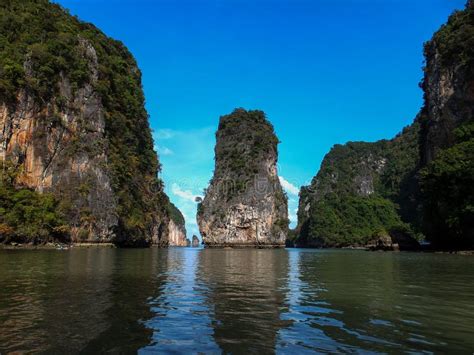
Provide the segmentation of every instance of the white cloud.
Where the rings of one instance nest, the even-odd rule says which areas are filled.
[[[167,147],[163,147],[165,146],[161,147],[157,147],[159,148],[157,150],[159,155],[164,156],[172,155],[175,153],[172,150]]]
[[[172,193],[175,195],[187,200],[194,202],[197,195],[195,195],[189,190],[185,190],[181,189],[179,185],[175,183],[173,183],[172,186]]]
[[[299,192],[299,190],[296,186],[292,184],[283,177],[279,175],[279,179],[281,184],[285,191],[289,194],[298,196]]]
[[[297,216],[296,214],[292,214],[290,213],[288,217],[291,223],[294,224],[292,223],[297,223]]]
[[[175,136],[176,132],[170,129],[158,129],[154,134],[155,139],[160,140],[170,139],[171,138]]]
[[[298,210],[297,208],[293,209],[289,208],[289,214],[288,218],[289,218],[291,223],[293,224],[297,223],[297,214]]]

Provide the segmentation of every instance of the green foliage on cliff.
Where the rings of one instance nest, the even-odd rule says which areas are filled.
[[[53,240],[67,241],[68,232],[68,228],[61,212],[58,207],[58,202],[52,194],[40,194],[34,191],[27,189],[17,189],[12,185],[12,180],[13,173],[11,169],[3,167],[0,177],[0,243],[17,242],[21,243],[26,242],[38,243]]]
[[[352,245],[356,245],[363,246],[373,238],[373,235],[381,230],[386,231],[405,226],[398,215],[396,207],[392,202],[384,198],[375,196],[362,197],[350,194],[344,195],[330,194],[320,201],[317,201],[312,208],[313,214],[308,226],[307,236],[303,237],[311,240],[302,240],[302,242],[328,247],[342,247]]]
[[[0,98],[13,102],[17,93],[20,88],[27,88],[36,94],[36,99],[46,101],[55,93],[61,72],[67,73],[72,84],[77,88],[88,80],[88,71],[87,62],[82,57],[78,42],[79,24],[78,20],[66,15],[64,11],[57,5],[51,4],[45,0],[34,1],[30,0],[4,0],[0,6]],[[28,77],[25,71],[30,71],[34,74]]]
[[[417,193],[415,173],[418,162],[418,141],[419,125],[416,123],[406,128],[392,140],[382,140],[374,143],[360,142],[350,142],[344,145],[335,145],[324,159],[319,172],[310,186],[302,190],[299,217],[299,239],[297,243],[305,245],[341,247],[355,245],[363,245],[372,239],[374,234],[381,230],[388,232],[394,228],[408,230],[414,235],[418,225],[418,215],[412,213],[419,207],[413,198]],[[310,205],[309,211],[302,213],[306,203]]]
[[[226,137],[226,142],[216,147],[216,152],[221,158],[222,164],[228,166],[230,170],[239,172],[242,176],[250,176],[259,172],[258,160],[262,155],[272,151],[276,154],[277,146],[279,142],[274,132],[273,127],[266,118],[263,111],[255,110],[247,111],[243,109],[236,109],[230,114],[221,117],[218,130],[218,135]]]
[[[185,220],[183,215],[179,209],[171,202],[169,202],[167,206],[167,210],[168,214],[173,221],[178,225],[183,226],[185,225]]]
[[[258,177],[267,175],[267,171],[262,171],[262,163],[269,154],[273,154],[277,157],[277,146],[279,142],[274,132],[274,128],[267,119],[263,111],[255,110],[235,109],[232,113],[221,117],[217,134],[217,144],[215,150],[218,163],[217,170],[222,172],[226,172],[223,180],[219,181],[220,188],[224,189],[227,193],[228,200],[246,191],[250,188],[256,188],[259,183]],[[225,140],[220,138],[225,136]]]
[[[454,12],[449,18],[447,23],[440,28],[435,34],[432,41],[428,42],[425,46],[425,53],[426,57],[430,57],[435,49],[432,44],[436,43],[436,48],[441,57],[441,63],[444,65],[451,65],[455,63],[468,67],[471,73],[474,73],[474,7],[471,5],[464,10]]]
[[[385,152],[386,164],[381,173],[380,179],[380,183],[377,188],[380,195],[394,203],[400,215],[402,221],[409,224],[415,233],[421,233],[420,193],[418,183],[417,173],[420,165],[419,144],[420,136],[420,125],[417,118],[413,124],[404,128],[395,138],[391,140]]]
[[[85,23],[70,15],[63,8],[46,0],[3,0],[0,5],[0,101],[14,106],[19,89],[24,89],[34,96],[37,103],[44,104],[54,97],[59,108],[65,101],[59,94],[59,83],[62,76],[68,79],[74,91],[91,82],[90,60],[84,56],[84,46],[92,46],[97,53],[99,68],[95,88],[100,95],[104,111],[109,175],[118,200],[118,212],[120,223],[120,234],[126,237],[130,235],[138,236],[147,234],[151,222],[165,211],[166,202],[162,192],[162,183],[156,176],[160,168],[154,148],[148,121],[148,117],[144,107],[144,97],[141,85],[141,74],[133,57],[122,43],[109,38],[91,24]]]
[[[457,128],[455,132],[457,139],[457,143],[451,147],[441,151],[438,155],[421,173],[421,181],[424,199],[424,220],[425,228],[433,243],[439,248],[471,248],[474,244],[474,122],[471,121]]]
[[[423,126],[423,137],[430,137],[424,143],[433,147],[431,156],[427,158],[428,164],[420,171],[423,206],[423,226],[426,234],[436,247],[445,249],[474,248],[474,133],[473,100],[474,60],[474,2],[469,1],[466,9],[452,14],[447,22],[425,46],[425,54],[429,60],[424,75],[440,75],[434,71],[448,70],[449,75],[454,76],[450,80],[455,92],[441,107],[425,107]],[[443,110],[442,114],[433,122],[429,112],[434,109]],[[429,90],[430,81],[425,78],[423,89]],[[438,68],[429,63],[439,59]],[[439,93],[445,99],[449,96],[445,93]]]

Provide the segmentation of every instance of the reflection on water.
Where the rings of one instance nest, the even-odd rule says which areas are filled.
[[[154,294],[158,288],[159,281],[153,277],[160,268],[164,268],[157,254],[141,250],[84,249],[67,252],[51,251],[3,251],[0,255],[0,278],[2,286],[0,292],[0,351],[21,350],[60,352],[79,350],[99,351],[103,349],[112,349],[134,350],[149,343],[152,332],[143,325],[140,320],[151,313],[145,301]]]
[[[167,260],[168,267],[161,274],[155,275],[163,280],[156,297],[150,298],[147,303],[152,313],[145,323],[148,328],[153,330],[153,340],[141,350],[145,352],[154,352],[158,350],[165,353],[174,352],[219,352],[219,347],[212,341],[212,321],[210,309],[205,300],[205,295],[207,291],[207,286],[196,280],[195,272],[198,256],[201,250],[192,248],[186,249],[172,248],[168,250],[159,250],[160,257]]]
[[[284,250],[209,250],[186,248],[165,250],[152,249],[144,250],[80,249],[65,251],[0,251],[0,353],[23,351],[63,353],[141,352],[222,353],[301,353],[317,351],[408,352],[473,352],[474,345],[474,258],[467,256],[398,253],[375,253],[344,251]]]
[[[261,353],[275,348],[278,331],[292,323],[281,319],[281,314],[289,307],[286,303],[286,295],[288,291],[287,277],[289,270],[287,250],[227,250],[211,249],[200,253],[197,274],[197,278],[207,285],[206,302],[212,310],[214,334],[214,340],[225,353]]]
[[[147,303],[149,299],[156,297],[160,293],[161,285],[166,282],[166,277],[155,277],[164,274],[168,268],[167,259],[162,257],[157,253],[150,253],[146,250],[107,250],[112,254],[109,258],[113,264],[109,289],[108,306],[102,311],[104,327],[81,349],[86,353],[101,353],[106,351],[119,352],[131,352],[150,343],[152,336],[152,331],[143,322],[153,314]],[[95,295],[91,295],[89,302],[94,302]]]

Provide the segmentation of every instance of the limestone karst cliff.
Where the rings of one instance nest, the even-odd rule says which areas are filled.
[[[168,209],[168,213],[170,217],[168,227],[168,236],[169,246],[173,246],[186,247],[187,245],[185,222],[184,218],[182,214],[176,206],[170,202]]]
[[[169,246],[176,246],[183,247],[187,246],[186,237],[186,231],[183,225],[176,224],[175,220],[170,219],[168,227],[168,229],[169,237],[168,235]]]
[[[428,237],[436,248],[470,248],[474,247],[474,92],[474,3],[469,0],[465,10],[453,13],[446,24],[425,45],[426,64],[422,86],[424,93],[424,105],[414,123],[392,140],[372,143],[354,142],[335,146],[324,158],[319,172],[310,185],[301,189],[296,242],[297,245],[322,247],[333,246],[365,245],[380,234],[402,233]]]
[[[390,141],[381,141],[373,143],[355,142],[334,146],[324,158],[319,172],[310,185],[301,189],[298,215],[297,244],[303,246],[326,247],[363,246],[373,239],[374,234],[380,232],[388,232],[392,229],[409,229],[409,223],[417,224],[416,213],[417,206],[416,197],[417,192],[414,173],[418,163],[418,124],[414,124]]]
[[[169,215],[169,201],[157,176],[160,166],[153,145],[141,84],[141,74],[133,57],[121,42],[108,38],[91,24],[81,22],[57,5],[45,0],[7,0],[0,3],[0,158],[3,166],[0,196],[0,242],[14,240],[38,243],[53,239],[69,242],[109,242],[125,246],[168,245],[169,228],[172,222]],[[33,208],[35,213],[25,212]]]
[[[437,247],[446,249],[459,248],[474,248],[474,2],[469,0],[465,10],[453,13],[447,22],[425,46],[426,64],[423,88],[425,95],[425,104],[421,114],[420,154],[423,165],[420,175],[420,184],[423,200],[423,231]]]
[[[230,114],[221,117],[216,135],[215,160],[214,174],[203,200],[198,207],[197,219],[204,245],[208,247],[239,246],[268,247],[284,247],[288,228],[287,198],[280,185],[277,172],[278,140],[271,125],[262,111],[247,111],[243,109],[237,109]]]

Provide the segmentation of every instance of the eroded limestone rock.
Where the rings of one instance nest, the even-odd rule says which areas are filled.
[[[197,218],[204,245],[211,247],[243,247],[247,246],[256,247],[284,247],[288,228],[287,198],[280,185],[277,172],[277,148],[278,140],[275,135],[271,124],[266,120],[265,115],[262,111],[248,111],[241,109],[236,109],[232,114],[221,117],[217,137],[217,142],[215,150],[215,172],[204,199],[199,205]]]

